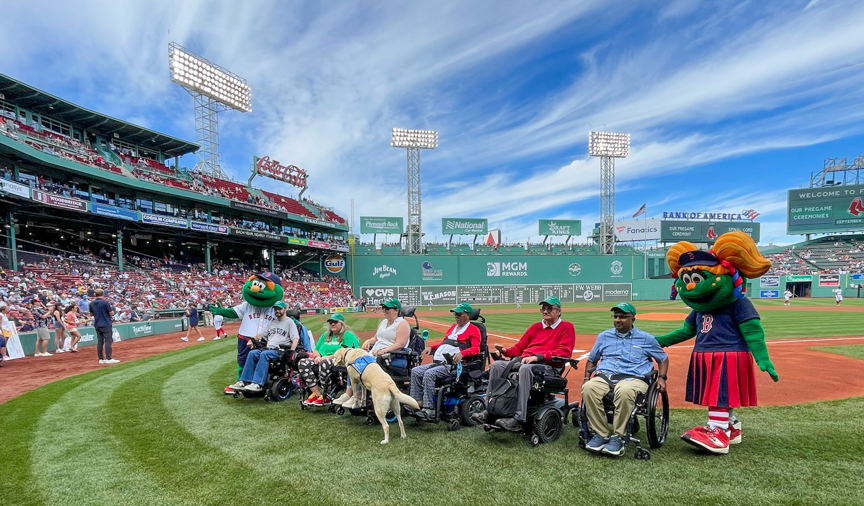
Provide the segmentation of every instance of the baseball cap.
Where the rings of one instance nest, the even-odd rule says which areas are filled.
[[[560,308],[561,307],[561,303],[559,299],[557,297],[553,296],[549,296],[539,303],[540,305],[545,304],[554,305],[559,307]]]
[[[636,314],[636,309],[631,303],[627,302],[622,302],[610,308],[610,311],[618,311],[631,314],[635,316]]]
[[[398,309],[401,309],[402,306],[400,301],[396,298],[389,298],[384,301],[381,304],[382,307],[386,307]]]
[[[326,320],[329,322],[333,322],[337,321],[340,322],[344,322],[344,316],[340,313],[334,313]]]
[[[272,282],[277,285],[281,285],[281,278],[277,275],[271,272],[267,271],[257,275],[258,277],[268,281]]]
[[[467,313],[469,314],[473,312],[473,308],[468,303],[464,302],[462,302],[457,305],[457,306],[450,310],[450,312],[459,313]]]
[[[287,308],[287,304],[283,301],[278,301],[272,306],[274,307],[283,308],[283,309]]]

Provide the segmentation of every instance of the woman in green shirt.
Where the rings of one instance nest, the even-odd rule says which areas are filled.
[[[330,316],[327,321],[329,329],[319,338],[310,358],[301,359],[298,363],[298,371],[312,394],[303,402],[308,405],[323,405],[328,404],[332,401],[326,394],[330,388],[330,371],[333,365],[333,354],[342,346],[356,348],[360,346],[358,338],[345,322],[342,313],[335,313]]]

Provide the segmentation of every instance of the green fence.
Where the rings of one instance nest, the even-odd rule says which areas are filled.
[[[136,338],[168,333],[182,331],[185,327],[182,319],[171,319],[169,320],[159,320],[143,322],[114,324],[113,329],[115,335],[119,335],[121,341]],[[36,332],[27,332],[19,335],[25,355],[31,355],[35,353]],[[88,346],[97,344],[96,330],[92,327],[78,328],[82,336],[78,346]],[[49,345],[52,352],[54,347],[54,332],[52,329]]]

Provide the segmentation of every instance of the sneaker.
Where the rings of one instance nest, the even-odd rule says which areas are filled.
[[[619,435],[615,435],[610,437],[607,443],[602,447],[601,453],[609,455],[618,457],[624,454],[626,448],[621,439]]]
[[[198,341],[201,342],[199,341],[203,341],[206,339],[203,337],[204,336],[200,337],[196,340]]]
[[[232,387],[233,386],[226,386],[223,391],[224,394],[227,395],[232,395],[236,392],[235,391]]]
[[[590,440],[586,444],[585,449],[593,452],[598,453],[602,450],[609,441],[609,438],[601,436],[600,434],[594,434]]]
[[[121,362],[117,359],[113,359],[113,358],[105,361],[106,364],[114,364],[119,363]]]
[[[415,415],[419,418],[423,420],[434,420],[436,415],[435,410],[428,408],[423,408],[415,412]]]
[[[306,404],[313,405],[321,406],[325,404],[325,401],[324,397],[316,395],[312,400],[307,399]]]
[[[700,430],[691,429],[682,436],[682,440],[696,447],[707,451],[714,454],[728,454],[730,441],[726,431],[705,427]]]
[[[214,341],[217,340],[223,339],[219,336],[217,336],[213,338]]]
[[[55,350],[55,353],[64,353],[65,351],[64,349],[60,348],[59,348]]]
[[[181,341],[188,342],[188,338],[186,337],[181,337]]]
[[[77,353],[78,351],[77,347],[72,348],[65,351],[69,352],[73,352]]]
[[[246,384],[246,383],[242,381],[239,381],[227,387],[233,390],[240,390],[244,388]]]
[[[244,387],[244,390],[248,392],[260,392],[263,390],[262,386],[254,383],[250,383]]]
[[[739,420],[735,420],[734,422],[729,425],[729,434],[730,444],[738,444],[742,441],[741,432],[741,423]]]
[[[343,405],[352,397],[351,395],[347,393],[343,393],[340,397],[333,401],[333,404],[338,405]]]
[[[99,364],[105,364],[106,362],[106,360],[102,359],[100,359],[99,362]]]
[[[488,412],[484,409],[483,411],[472,414],[471,417],[472,420],[480,424],[485,424],[487,420],[488,416]]]
[[[343,407],[346,409],[358,409],[361,407],[361,403],[356,397],[352,396],[349,400],[343,403]]]
[[[41,356],[46,357],[53,356],[53,354],[47,352],[43,352]]]
[[[523,429],[523,425],[518,421],[514,418],[504,418],[496,420],[496,424],[497,426],[509,431],[516,432],[521,432]]]
[[[310,403],[311,402],[318,397],[319,397],[319,394],[313,393],[311,394],[310,394],[304,402],[306,403]]]

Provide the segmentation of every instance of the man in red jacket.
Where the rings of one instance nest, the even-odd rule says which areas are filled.
[[[526,420],[528,400],[535,370],[549,376],[555,376],[553,368],[563,368],[564,363],[554,362],[553,357],[571,357],[575,343],[575,330],[572,323],[561,320],[561,303],[557,297],[549,296],[540,303],[541,307],[542,320],[531,325],[520,340],[513,347],[505,349],[501,344],[495,344],[496,349],[505,357],[511,358],[520,357],[517,409],[514,418],[504,418],[497,420],[496,425],[511,431],[521,431]],[[490,384],[502,376],[508,365],[508,361],[500,360],[490,366]],[[486,410],[471,416],[476,422],[485,423],[488,415]]]

